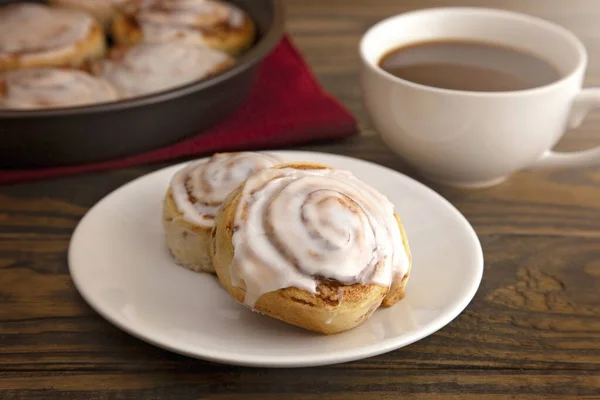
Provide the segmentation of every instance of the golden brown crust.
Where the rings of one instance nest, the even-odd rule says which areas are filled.
[[[180,265],[195,272],[204,272],[215,273],[209,253],[211,229],[206,228],[195,225],[185,220],[182,213],[177,208],[171,189],[169,189],[164,199],[163,210],[163,227],[165,231],[166,242],[169,249],[176,262]]]
[[[227,24],[219,24],[209,27],[201,29],[203,44],[209,47],[226,52],[231,55],[235,56],[240,54],[252,46],[256,35],[256,28],[254,23],[249,16],[245,15],[243,24],[239,28],[231,26]],[[128,14],[122,12],[115,16],[112,25],[112,35],[117,43],[129,45],[139,43],[144,41],[143,32],[138,23],[134,15]]]
[[[41,67],[69,67],[78,68],[85,67],[88,62],[102,58],[106,52],[106,42],[103,29],[95,20],[89,35],[85,40],[75,44],[72,51],[66,52],[62,52],[52,57],[31,57],[32,53],[15,53],[9,56],[0,58],[0,72],[22,68]]]
[[[384,301],[388,307],[404,297],[404,290],[409,274],[391,290],[376,284],[360,284],[346,285],[330,280],[319,280],[316,295],[293,286],[264,294],[258,300],[254,307],[257,311],[291,324],[310,330],[326,334],[333,334],[354,328],[364,322]],[[215,227],[213,228],[210,252],[215,270],[222,284],[234,299],[240,303],[244,302],[245,288],[232,286],[229,268],[234,256],[234,250],[232,242],[235,214],[241,198],[243,184],[228,196],[216,217]],[[294,162],[279,165],[272,168],[321,169],[332,168],[324,164]],[[396,217],[405,239],[404,229],[398,217]],[[404,241],[405,245],[408,252],[408,242]]]
[[[408,258],[409,264],[408,270],[401,280],[395,280],[390,288],[388,293],[382,302],[382,306],[387,307],[392,306],[405,297],[405,289],[409,279],[412,266],[412,256],[407,236],[403,225],[398,215],[394,214],[396,219],[399,227],[402,238],[403,245]]]
[[[224,51],[234,56],[239,55],[250,48],[254,41],[256,34],[256,30],[255,25],[251,19],[246,15],[244,18],[244,24],[239,28],[232,28],[227,25],[218,25],[209,30],[203,32],[205,43],[210,47]]]
[[[118,13],[112,22],[111,31],[113,37],[116,42],[123,45],[133,45],[142,42],[143,38],[143,34],[134,17],[124,13]]]

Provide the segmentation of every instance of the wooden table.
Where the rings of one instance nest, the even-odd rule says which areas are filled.
[[[172,354],[144,343],[120,331],[94,313],[77,293],[67,272],[66,251],[73,228],[89,207],[118,186],[163,165],[158,165],[56,180],[0,187],[0,399],[195,399],[200,398],[323,399],[458,399],[555,399],[600,398],[600,168],[576,171],[519,173],[502,186],[480,191],[462,191],[432,186],[460,209],[473,224],[483,244],[486,259],[483,282],[472,304],[454,321],[437,333],[408,347],[371,359],[328,367],[293,370],[267,370],[218,365]],[[372,132],[360,102],[357,45],[360,35],[378,19],[400,12],[427,6],[468,5],[501,7],[531,13],[559,23],[575,32],[591,50],[587,85],[600,84],[600,3],[596,0],[490,0],[486,1],[398,0],[288,0],[288,28],[325,87],[345,103],[360,120],[363,135],[341,143],[310,146],[306,149],[346,154],[373,161],[411,175],[412,171],[392,154]],[[581,149],[600,140],[600,113],[596,113],[561,143],[561,149]]]

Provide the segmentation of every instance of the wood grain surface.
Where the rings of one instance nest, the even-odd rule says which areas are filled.
[[[600,169],[519,173],[503,185],[480,191],[453,190],[426,182],[459,208],[474,226],[485,249],[485,270],[482,285],[472,303],[458,318],[434,335],[397,351],[361,361],[327,367],[303,369],[255,369],[214,364],[176,355],[143,343],[112,326],[90,309],[77,293],[68,274],[66,252],[73,228],[89,207],[117,187],[164,164],[55,180],[0,187],[0,399],[293,399],[579,399],[600,399]],[[483,1],[403,0],[286,0],[289,31],[324,86],[336,96],[359,118],[362,134],[347,141],[307,146],[303,148],[343,154],[373,161],[413,176],[413,171],[386,148],[372,130],[360,100],[357,46],[361,34],[376,21],[402,11],[434,6],[461,5],[496,7],[526,12],[557,22],[576,33],[589,49],[590,62],[586,85],[600,85],[600,3],[596,0],[487,0]],[[558,147],[568,150],[585,148],[600,142],[600,113],[592,113],[582,127],[569,133]]]

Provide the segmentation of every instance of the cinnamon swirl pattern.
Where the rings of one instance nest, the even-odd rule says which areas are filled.
[[[381,194],[346,171],[309,163],[283,164],[256,172],[227,200],[217,218],[212,251],[213,263],[220,280],[236,300],[260,312],[304,328],[326,333],[334,333],[352,328],[363,322],[381,305],[390,306],[403,297],[410,268],[410,252],[404,231],[391,203]]]
[[[129,44],[141,42],[159,43],[174,41],[182,41],[200,44],[236,55],[249,48],[255,37],[255,27],[253,22],[242,10],[231,4],[214,0],[152,0],[144,2],[132,12],[122,14],[116,18],[113,27],[113,35],[118,43]]]
[[[25,3],[20,3],[0,7],[0,71],[12,70],[24,67],[78,67],[91,60],[98,59],[104,55],[106,48],[105,38],[101,26],[90,16],[84,12],[49,7],[41,4]]]
[[[96,75],[101,76],[117,87],[123,97],[130,98],[174,88],[212,75],[232,65],[233,59],[225,53],[195,44],[176,42],[178,43],[139,44],[132,47],[121,47],[112,49],[108,59],[101,61],[93,68]]]
[[[174,176],[165,199],[163,218],[167,244],[176,261],[187,268],[195,271],[214,272],[209,253],[210,232],[213,226],[215,216],[223,201],[231,191],[239,185],[250,175],[256,171],[274,166],[284,162],[280,158],[269,154],[246,152],[239,153],[224,153],[216,154],[209,159],[192,162]]]
[[[31,68],[6,72],[0,76],[0,109],[36,109],[79,106],[118,100],[117,90],[109,83],[102,79],[90,75],[82,71],[53,68]]]

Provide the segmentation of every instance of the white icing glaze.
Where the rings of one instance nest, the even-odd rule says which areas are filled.
[[[108,5],[121,5],[132,2],[132,0],[59,0],[60,4],[75,6],[81,5],[95,7],[93,6],[98,6],[105,7]]]
[[[232,284],[240,288],[245,281],[246,289],[245,304],[252,307],[262,294],[288,287],[296,287],[316,294],[319,277],[336,280],[344,284],[372,283],[390,287],[394,280],[401,279],[408,271],[409,261],[402,243],[402,237],[394,215],[394,207],[384,196],[346,171],[333,169],[303,170],[286,168],[264,170],[254,174],[246,181],[236,213],[233,238],[234,258],[230,268]]]
[[[183,215],[184,219],[189,222],[205,228],[211,228],[217,211],[229,193],[242,183],[249,175],[256,171],[274,166],[283,162],[279,157],[265,153],[241,152],[239,153],[231,153],[215,154],[208,160],[192,162],[174,176],[171,185],[174,200],[178,209]]]
[[[231,27],[238,28],[244,24],[244,13],[233,5],[218,1],[210,0],[151,0],[142,4],[136,18],[144,34],[144,40],[149,41],[171,40],[175,38],[179,39],[199,41],[203,37],[202,29],[221,23],[228,23]]]
[[[204,45],[205,41],[201,32],[190,28],[169,26],[170,25],[142,24],[141,27],[143,33],[144,41],[148,43],[159,43],[176,41],[193,44]]]
[[[82,71],[53,68],[33,68],[11,71],[7,72],[0,76],[0,82],[4,84],[5,94],[0,94],[0,108],[23,109],[31,109],[61,107],[90,104],[118,100],[118,95],[115,88],[103,79],[92,76]]]
[[[110,29],[110,25],[115,15],[117,15],[120,10],[135,9],[141,0],[51,0],[51,4],[74,9],[78,9],[86,11],[90,13],[103,24],[106,28]]]
[[[175,42],[171,43],[143,43],[132,47],[126,50],[122,58],[105,60],[101,63],[100,74],[116,86],[126,98],[161,91],[192,82],[205,77],[214,72],[221,65],[232,60],[228,55],[222,52],[202,46],[183,42]]]
[[[30,3],[20,3],[0,8],[0,57],[6,57],[17,53],[25,57],[42,55],[46,52],[57,54],[64,52],[73,51],[75,45],[83,41],[89,36],[94,20],[84,12],[66,9],[56,8]]]

